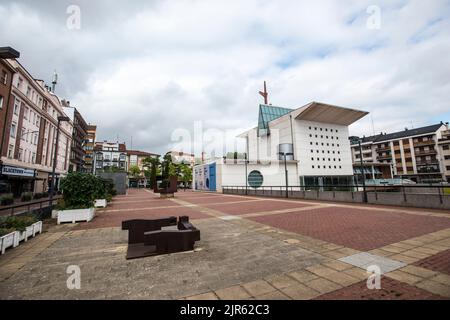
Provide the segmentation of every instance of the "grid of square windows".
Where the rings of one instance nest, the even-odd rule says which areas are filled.
[[[314,168],[322,169],[320,168],[328,169],[342,169],[342,165],[335,164],[335,162],[342,162],[342,158],[329,158],[311,157],[311,161],[323,162],[322,164],[318,164],[312,165],[313,170]],[[335,154],[341,155],[341,151],[331,150],[324,149],[326,150],[311,149],[312,154],[321,154],[325,155],[326,154],[330,155],[332,154],[337,155]],[[310,133],[309,136],[311,138],[333,140],[339,140],[339,137],[335,135],[323,135]],[[340,144],[336,143],[324,142],[310,141],[310,145],[314,146],[331,147],[340,147]],[[309,126],[309,130],[316,131],[328,132],[333,133],[337,133],[340,132],[336,129],[316,127]]]

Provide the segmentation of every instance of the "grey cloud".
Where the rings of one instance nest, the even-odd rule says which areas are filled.
[[[449,51],[450,31],[448,20],[450,9],[447,1],[422,2],[397,0],[393,1],[378,1],[382,11],[382,28],[375,32],[364,27],[367,17],[366,9],[372,1],[288,1],[177,1],[39,0],[1,2],[0,40],[22,52],[21,62],[37,77],[50,82],[54,68],[61,78],[56,92],[77,106],[89,122],[98,124],[100,139],[117,139],[129,143],[133,135],[133,147],[161,154],[171,147],[170,134],[179,127],[192,131],[196,120],[201,120],[204,127],[224,130],[253,127],[257,120],[257,109],[261,99],[258,93],[264,80],[269,80],[270,100],[273,104],[294,108],[316,100],[372,111],[377,131],[394,129],[401,129],[412,121],[415,125],[427,123],[447,110],[450,58],[442,54]],[[71,31],[66,28],[66,8],[73,3],[81,7],[82,29]],[[371,134],[372,129],[369,117],[351,127],[353,133]],[[420,38],[413,36],[422,30]]]

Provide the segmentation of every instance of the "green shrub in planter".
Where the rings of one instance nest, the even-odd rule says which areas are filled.
[[[94,200],[99,199],[105,199],[107,194],[104,180],[91,174],[77,172],[73,172],[63,179],[62,182],[63,197],[65,205],[65,209],[84,209],[94,207]]]
[[[35,195],[34,193],[33,199],[38,200],[43,198],[43,194],[41,193],[36,193]]]
[[[13,229],[0,228],[0,237],[2,237],[11,233],[17,230]]]
[[[57,210],[64,210],[66,209],[66,205],[64,200],[65,199],[61,198],[59,199],[58,199],[56,207]]]
[[[4,194],[0,196],[0,205],[12,205],[14,203],[14,199],[13,194]]]
[[[22,193],[21,197],[21,201],[23,202],[27,202],[32,200],[33,198],[33,194],[30,192],[24,192],[26,193]]]
[[[13,230],[22,232],[26,230],[26,226],[27,227],[37,222],[37,221],[34,217],[28,216],[11,216],[13,217],[2,218],[0,221],[0,228],[3,229],[13,229]]]

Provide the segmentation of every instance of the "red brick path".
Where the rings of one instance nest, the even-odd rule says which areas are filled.
[[[445,298],[431,293],[422,289],[386,277],[382,277],[381,282],[381,290],[371,290],[367,288],[366,280],[327,294],[318,297],[314,300],[440,300]]]
[[[233,215],[237,215],[253,213],[269,211],[278,210],[300,208],[311,206],[312,205],[307,204],[291,202],[272,201],[268,200],[263,200],[261,201],[256,201],[244,202],[233,204],[207,204],[203,205],[203,206],[217,210],[227,214]],[[219,201],[215,200],[218,202],[223,202]]]
[[[430,270],[439,272],[444,273],[448,275],[450,275],[450,250],[446,250],[437,254],[419,261],[414,264],[414,265],[425,268]]]
[[[366,251],[381,247],[390,244],[433,232],[450,227],[450,219],[446,218],[423,216],[394,212],[385,212],[353,208],[330,207],[328,208],[318,209],[296,213],[292,213],[255,217],[249,219],[289,231],[298,233],[358,250]]]
[[[211,217],[192,208],[184,207],[172,201],[164,199],[159,199],[159,196],[141,189],[129,189],[128,195],[115,197],[113,202],[108,206],[106,210],[98,210],[95,219],[88,223],[81,223],[73,229],[78,230],[112,227],[120,227],[123,220],[138,219],[155,219],[173,216],[177,216],[188,215],[192,220]],[[159,208],[161,207],[168,207],[166,208]]]

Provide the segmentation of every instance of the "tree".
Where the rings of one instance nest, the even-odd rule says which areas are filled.
[[[156,182],[157,176],[161,175],[161,171],[160,166],[161,165],[160,161],[159,156],[157,157],[147,157],[147,158],[143,160],[143,166],[145,170],[146,177],[150,179],[150,184],[153,188],[156,184]]]
[[[183,165],[180,165],[180,179],[183,183],[185,187],[191,182],[192,182],[192,168],[189,166],[185,164],[181,164]]]
[[[130,166],[129,170],[129,174],[134,177],[135,177],[135,178],[140,176],[141,172],[140,168],[136,165],[132,165],[134,166]]]
[[[169,152],[163,157],[162,168],[162,173],[163,179],[167,179],[167,181],[170,177],[170,171],[172,162],[172,158]]]

